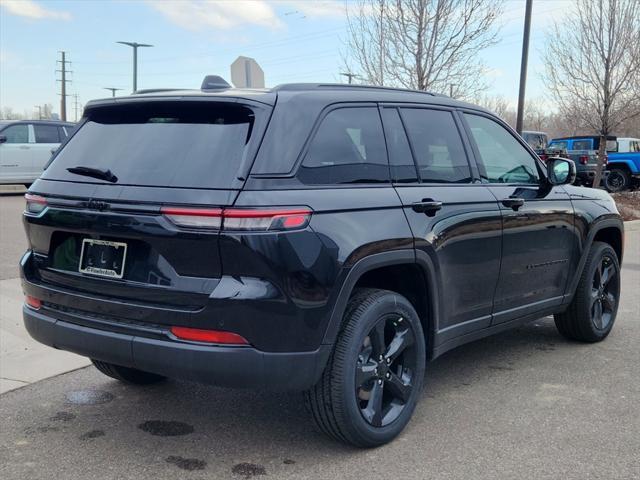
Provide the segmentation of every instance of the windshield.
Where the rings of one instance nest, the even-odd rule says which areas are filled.
[[[117,179],[117,185],[157,186],[195,188],[230,188],[238,174],[238,170],[248,152],[257,113],[249,107],[230,103],[184,101],[180,102],[156,102],[100,107],[89,112],[87,120],[70,140],[43,174],[43,179],[99,183],[104,183],[103,179],[80,175],[77,167],[111,172]]]

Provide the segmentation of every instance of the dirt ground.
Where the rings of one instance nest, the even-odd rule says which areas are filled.
[[[640,219],[640,190],[633,191],[629,191],[611,194],[613,197],[622,216],[625,221]]]

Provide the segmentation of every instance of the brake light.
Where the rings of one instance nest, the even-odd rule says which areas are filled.
[[[588,163],[589,157],[587,155],[583,155],[579,157],[579,162],[584,165],[585,165]]]
[[[164,207],[160,210],[165,216],[175,224],[181,226],[186,227],[203,228],[220,229],[222,224],[222,209],[177,208],[169,207]]]
[[[217,229],[239,231],[280,231],[301,228],[307,225],[312,213],[311,209],[303,208],[249,209],[210,209],[167,207],[162,207],[161,212],[176,225],[184,227]]]
[[[25,302],[27,306],[35,310],[39,310],[41,308],[42,304],[41,300],[37,298],[30,295],[26,295],[25,298]]]
[[[546,163],[548,159],[548,155],[546,154],[540,154],[540,159],[544,162]]]
[[[210,330],[174,326],[169,329],[173,335],[179,339],[184,340],[194,341],[218,344],[239,345],[247,345],[248,341],[243,337],[237,334],[231,332]]]
[[[30,214],[39,214],[45,209],[47,205],[47,201],[44,197],[37,195],[26,193],[25,198],[26,204],[25,211]]]

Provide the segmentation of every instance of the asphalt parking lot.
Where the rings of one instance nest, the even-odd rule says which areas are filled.
[[[160,385],[141,387],[122,385],[87,367],[14,390],[0,396],[0,477],[4,479],[251,479],[365,479],[388,478],[417,479],[640,479],[640,228],[627,232],[621,304],[615,328],[605,343],[590,345],[568,342],[558,335],[550,318],[542,319],[522,328],[460,347],[428,365],[425,389],[413,419],[404,433],[392,444],[373,450],[359,450],[339,445],[316,432],[297,392],[283,394],[217,388],[172,380]],[[19,217],[24,202],[20,196],[0,197],[0,279],[18,275],[15,265],[25,245]]]

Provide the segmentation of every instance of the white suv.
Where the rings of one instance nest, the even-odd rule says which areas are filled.
[[[37,121],[0,121],[0,184],[24,184],[28,186],[39,177],[52,154],[59,146],[72,132],[76,124],[57,121]]]

